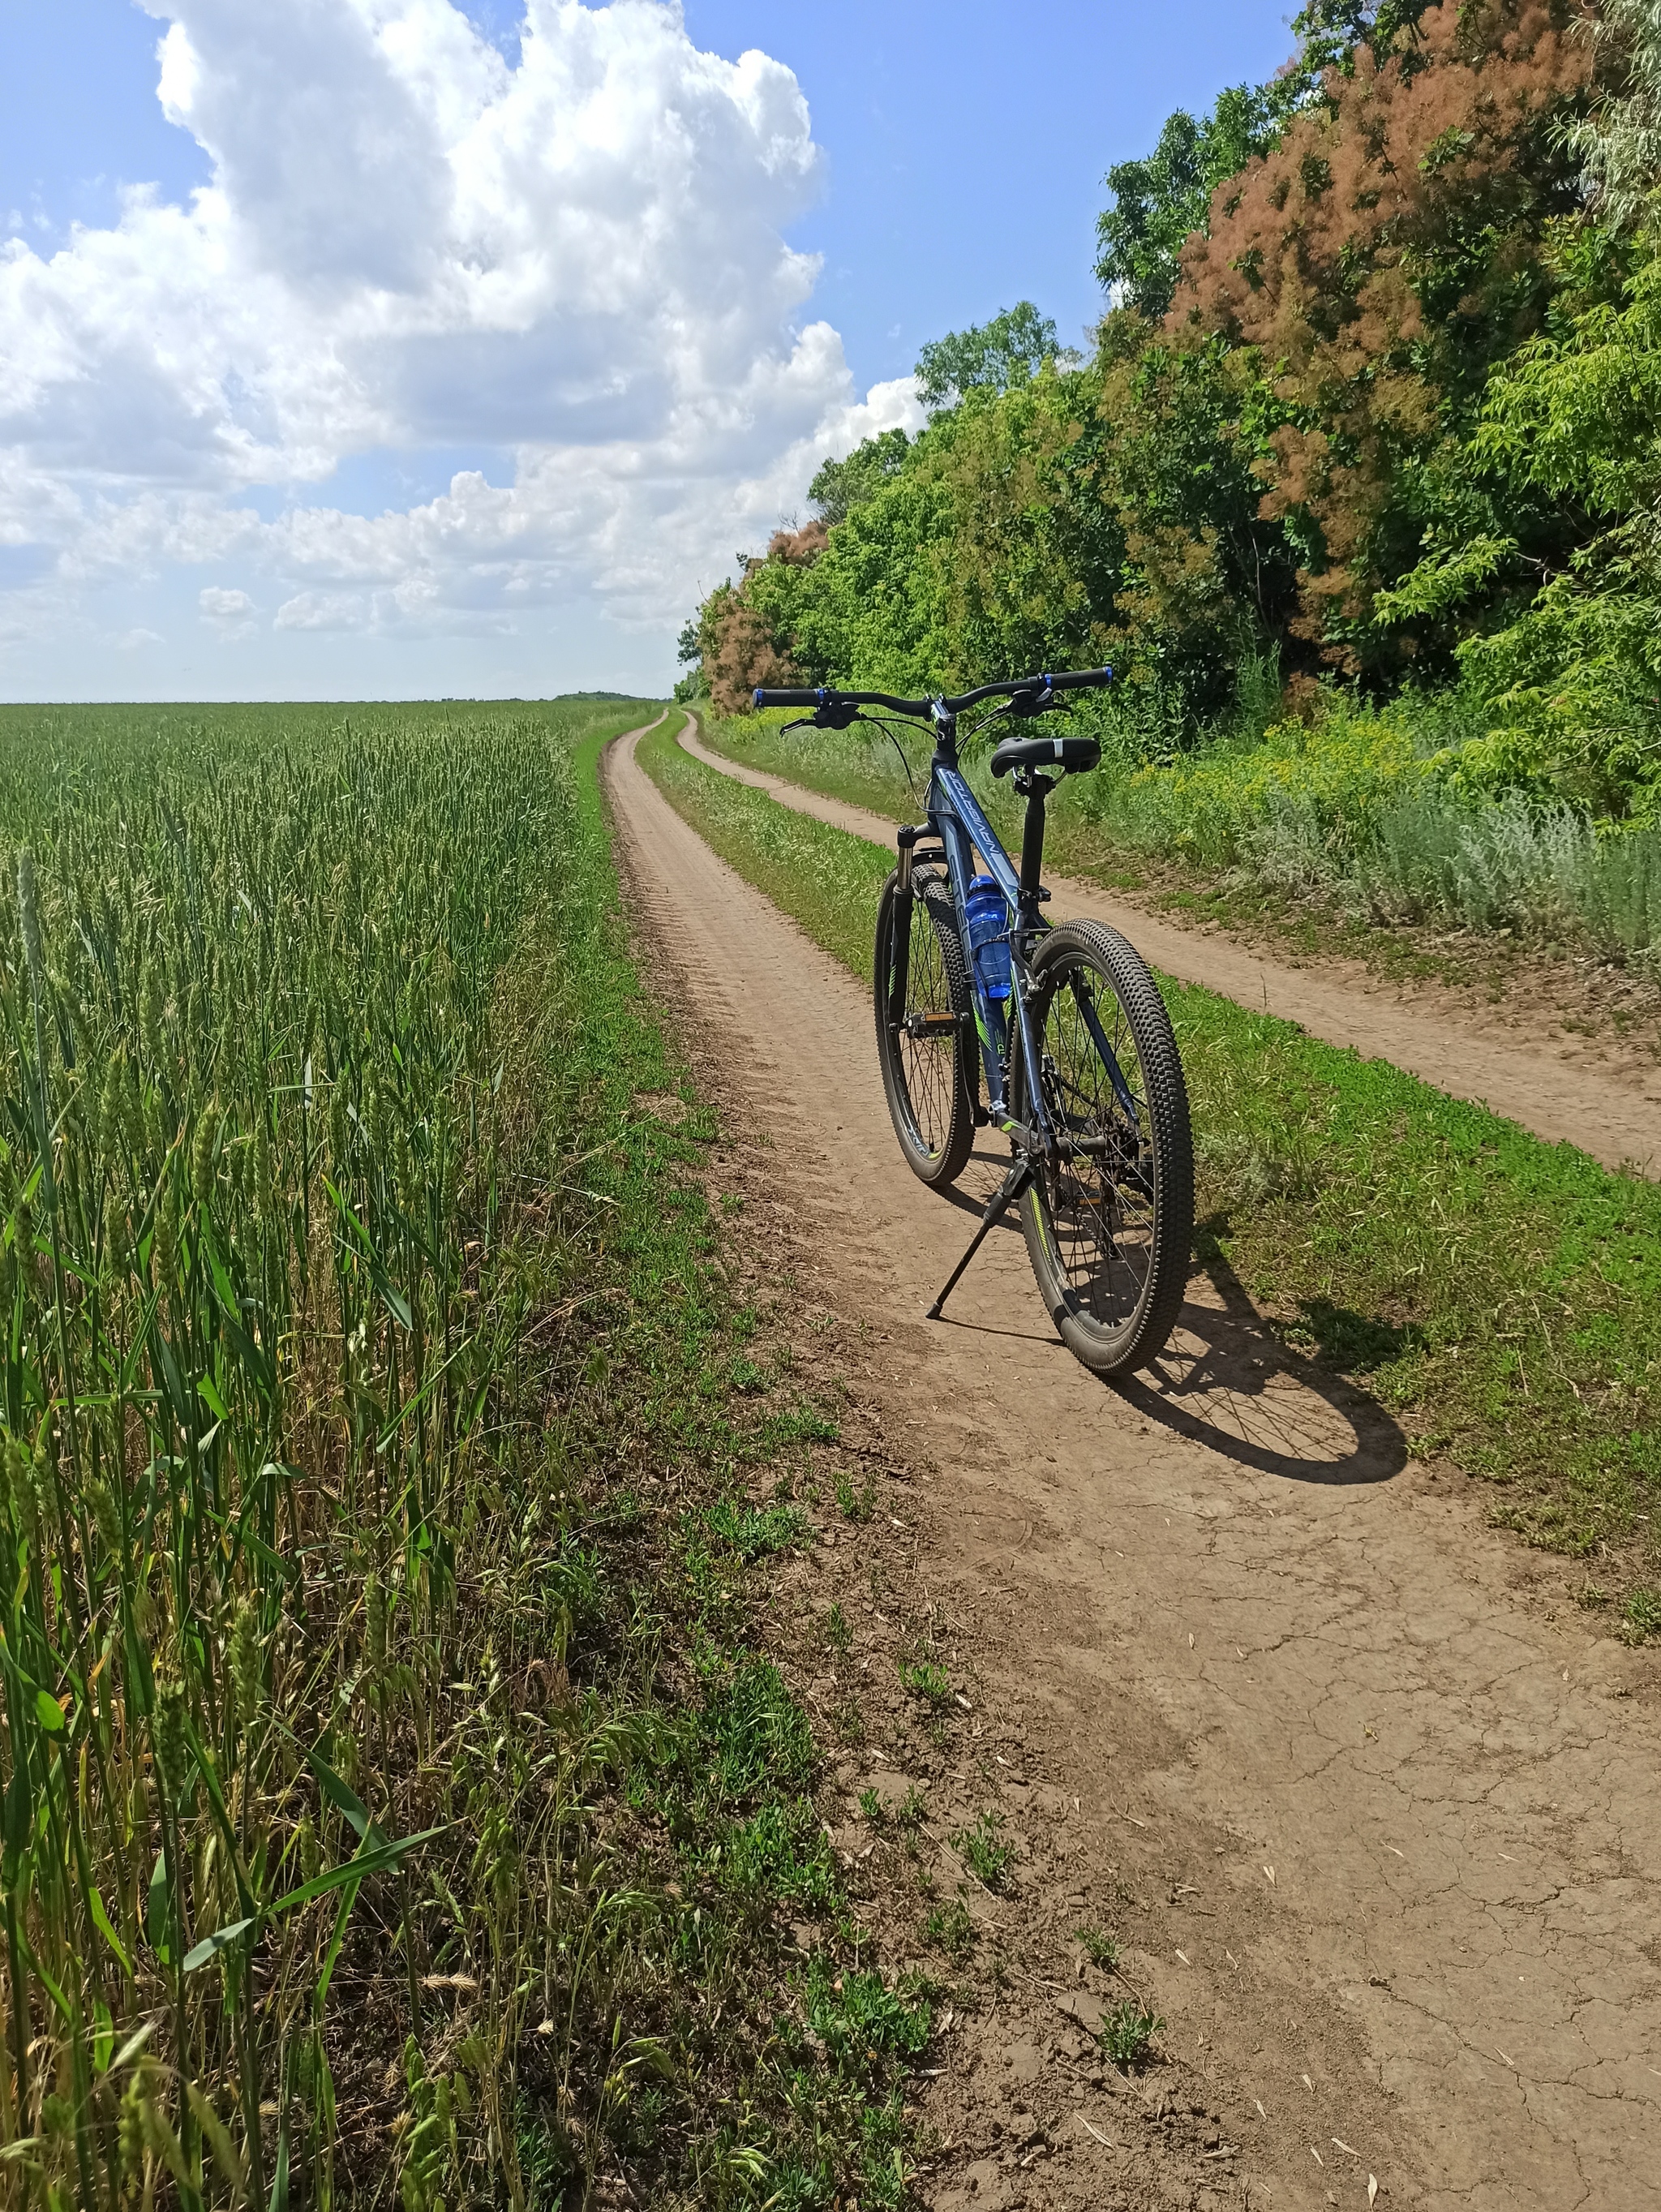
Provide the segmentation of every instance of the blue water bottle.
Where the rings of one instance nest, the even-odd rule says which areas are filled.
[[[1008,1000],[1011,988],[1011,957],[1008,935],[1009,916],[1005,898],[990,873],[973,877],[966,896],[966,908],[973,957],[978,980],[985,996],[993,1001]]]

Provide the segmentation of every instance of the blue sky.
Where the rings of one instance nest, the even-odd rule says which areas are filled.
[[[1282,8],[1173,0],[1161,10],[1118,4],[759,5],[756,0],[686,0],[683,31],[639,4],[598,22],[539,0],[536,100],[521,64],[521,9],[483,0],[467,12],[493,57],[435,0],[0,0],[0,237],[18,240],[0,274],[0,349],[29,365],[23,404],[0,403],[0,688],[16,696],[531,692],[588,682],[666,683],[679,613],[800,495],[820,451],[907,416],[904,380],[923,341],[1029,296],[1076,343],[1101,305],[1090,270],[1105,167],[1149,146],[1172,107],[1207,106],[1223,85],[1269,75],[1292,44]],[[415,218],[433,178],[464,184],[436,259]],[[511,174],[478,153],[517,101],[530,113]],[[510,299],[454,303],[480,265],[500,265]],[[391,165],[357,125],[379,112],[410,142]],[[810,129],[781,70],[708,70],[755,48],[795,76]],[[157,97],[157,43],[170,23],[171,122]],[[567,147],[618,137],[573,170]],[[395,343],[382,328],[388,284],[401,319]],[[404,40],[390,78],[385,66],[386,24]],[[156,204],[136,215],[123,193],[143,184]],[[189,197],[219,177],[205,216]]]
[[[852,0],[782,9],[755,0],[687,0],[687,27],[697,42],[729,55],[758,44],[795,70],[811,106],[815,136],[829,154],[830,186],[824,202],[793,228],[793,240],[826,258],[814,305],[841,331],[857,377],[869,382],[910,370],[921,343],[1028,296],[1055,319],[1064,340],[1077,343],[1102,304],[1093,275],[1095,221],[1106,198],[1100,182],[1109,164],[1147,151],[1173,108],[1208,106],[1225,86],[1269,77],[1293,49],[1286,8],[1251,0],[1097,0],[1094,6],[1074,0],[956,0],[952,7]]]

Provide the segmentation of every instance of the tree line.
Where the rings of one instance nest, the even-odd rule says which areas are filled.
[[[1083,355],[1062,349],[1054,325],[1028,301],[924,348],[916,372],[927,426],[887,432],[817,471],[807,522],[783,529],[705,599],[682,635],[682,696],[706,695],[718,713],[743,711],[756,683],[825,682],[915,692],[1048,666],[1110,661],[1124,675],[1118,729],[1150,759],[1238,727],[1242,700],[1271,690],[1277,714],[1318,719],[1334,697],[1431,702],[1425,726],[1445,732],[1448,695],[1461,700],[1458,778],[1472,790],[1534,790],[1606,820],[1645,818],[1661,789],[1661,9],[1634,0],[1312,0],[1294,21],[1295,55],[1270,84],[1227,90],[1208,116],[1172,115],[1149,156],[1112,167],[1097,236],[1105,309]]]

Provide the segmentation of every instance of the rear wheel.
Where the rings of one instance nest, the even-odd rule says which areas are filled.
[[[1162,1351],[1183,1303],[1192,1231],[1193,1170],[1188,1103],[1179,1055],[1165,1005],[1144,963],[1123,936],[1093,922],[1058,927],[1045,938],[1034,960],[1030,1024],[1040,1059],[1039,1078],[1051,1127],[1074,1149],[1070,1158],[1044,1164],[1021,1201],[1028,1249],[1041,1294],[1064,1341],[1086,1367],[1106,1375],[1146,1366]],[[1032,1084],[1023,1060],[1015,1071],[1016,1117],[1031,1123]]]
[[[910,891],[900,890],[897,872],[884,887],[878,909],[874,967],[875,1014],[879,1060],[888,1106],[900,1147],[914,1173],[933,1189],[953,1183],[969,1158],[973,1139],[977,1051],[966,963],[949,889],[937,872],[913,870]]]

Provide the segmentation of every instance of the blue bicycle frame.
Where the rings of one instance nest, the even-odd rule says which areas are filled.
[[[968,980],[991,1120],[1014,1139],[1019,1151],[1052,1158],[1073,1148],[1072,1139],[1058,1138],[1040,1080],[1028,1083],[1030,1126],[1015,1120],[1009,1090],[1011,1031],[1004,1002],[989,995],[973,956],[967,898],[978,850],[1003,899],[1007,915],[1015,1025],[1024,1066],[1035,1072],[1041,1066],[1029,1004],[1032,951],[1048,925],[1040,909],[1046,894],[1040,884],[1047,796],[1054,787],[1041,771],[1053,762],[1062,769],[1094,766],[1099,752],[1093,741],[1064,738],[1006,743],[993,757],[993,774],[1014,768],[1015,786],[1028,799],[1021,867],[1017,872],[961,772],[957,748],[957,715],[962,709],[997,697],[1028,718],[1055,703],[1055,692],[1107,683],[1112,672],[1100,669],[990,684],[955,698],[906,699],[882,693],[760,688],[754,695],[756,706],[813,706],[813,726],[846,729],[865,705],[931,723],[936,738],[926,803],[928,825],[903,828],[899,836],[901,884],[909,890],[912,850],[921,837],[931,832],[945,858],[960,941],[967,951]],[[1125,1112],[1137,1127],[1142,1117],[1092,1003],[1081,998],[1080,1008]]]
[[[1047,1155],[1054,1151],[1057,1134],[1039,1082],[1030,1084],[1027,1104],[1034,1121],[1025,1127],[1015,1119],[1009,1089],[1010,1032],[1002,1001],[991,997],[983,986],[970,935],[967,895],[977,850],[1002,894],[1010,919],[1011,994],[1024,1065],[1034,1071],[1041,1066],[1028,1001],[1032,950],[1049,925],[1040,908],[1046,894],[1038,881],[1044,836],[1045,805],[1051,786],[1037,775],[1026,778],[1028,808],[1021,869],[1018,873],[960,770],[952,738],[944,728],[931,763],[926,805],[929,823],[944,849],[960,939],[966,949],[973,1012],[987,1092],[989,1118],[997,1126]],[[1080,1010],[1131,1127],[1141,1128],[1139,1107],[1093,1003],[1081,999]]]
[[[912,699],[885,693],[759,687],[755,707],[809,708],[805,726],[845,731],[855,720],[921,721],[933,732],[924,822],[899,829],[897,873],[884,888],[877,915],[875,1008],[882,1079],[895,1129],[913,1172],[936,1190],[955,1182],[973,1152],[973,1126],[991,1121],[1009,1139],[1011,1164],[985,1204],[970,1244],[927,1312],[936,1320],[991,1231],[1018,1200],[1034,1275],[1063,1339],[1088,1368],[1106,1375],[1149,1363],[1167,1340],[1182,1304],[1192,1212],[1191,1144],[1179,1054],[1155,981],[1122,937],[1086,923],[1049,933],[1041,878],[1046,804],[1058,777],[1097,767],[1100,744],[1088,734],[1004,736],[988,763],[1027,802],[1017,869],[961,773],[959,714],[997,701],[967,733],[974,738],[998,716],[1030,723],[1061,703],[1057,694],[1111,682],[1107,668],[993,682],[954,698]],[[1132,1091],[1098,1010],[1111,1002],[1116,1033],[1128,1035],[1145,1081],[1143,1098]],[[926,954],[924,978],[913,997],[910,950],[918,897]],[[942,864],[949,889],[956,945],[937,896]],[[996,890],[971,896],[978,858]],[[974,1021],[978,1066],[968,1055],[969,1020]]]
[[[1038,1066],[1028,1002],[1028,958],[1031,938],[1049,926],[1037,910],[1037,900],[1024,897],[1021,878],[957,765],[937,752],[932,763],[926,805],[929,823],[944,848],[960,939],[966,950],[975,1022],[985,1079],[990,1116],[999,1127],[1013,1126],[1008,1090],[1009,1032],[1004,1001],[989,996],[973,955],[966,899],[977,850],[1003,897],[1009,918],[1009,939],[1011,956],[1011,1000],[1028,1066]],[[1042,1144],[1052,1133],[1040,1085],[1034,1085],[1031,1101],[1035,1132]]]

